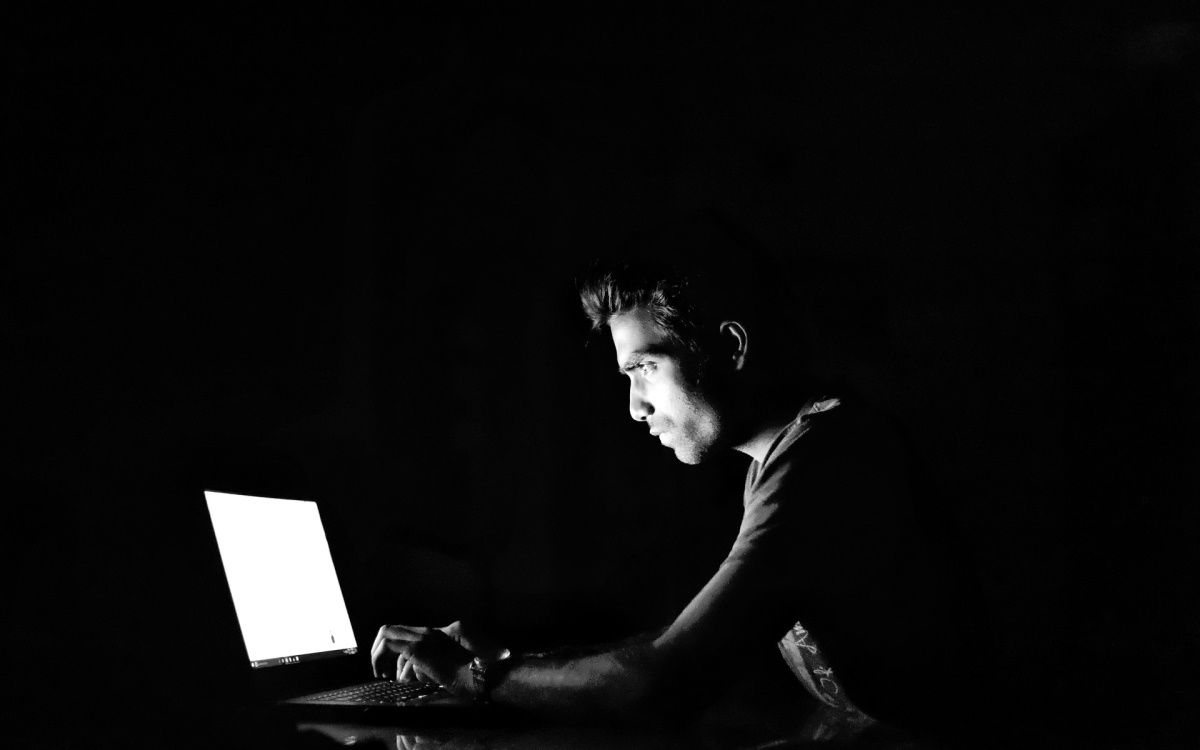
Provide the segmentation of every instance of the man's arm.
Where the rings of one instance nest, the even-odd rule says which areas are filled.
[[[568,657],[533,654],[518,656],[497,662],[489,695],[480,696],[470,666],[475,655],[441,629],[395,625],[381,628],[371,652],[372,663],[376,676],[408,681],[417,680],[437,683],[453,693],[466,697],[487,698],[497,703],[534,712],[587,715],[631,713],[647,701],[652,682],[660,672],[653,663],[654,643],[652,636],[636,639],[621,647],[592,654]]]
[[[543,651],[533,652],[527,652],[522,655],[527,659],[566,660],[595,655],[638,645],[642,645],[652,642],[664,633],[667,628],[663,627],[650,631],[642,632],[632,636],[605,643],[578,645],[565,645]]]
[[[753,566],[741,561],[726,562],[669,627],[650,640],[587,657],[557,660],[534,659],[515,664],[491,691],[494,702],[535,711],[630,714],[678,705],[700,706],[716,685],[745,665],[756,643],[769,643],[780,638],[790,625],[762,578],[755,579]]]
[[[560,715],[633,715],[657,705],[662,698],[657,693],[659,681],[665,676],[652,641],[644,641],[596,654],[563,659],[519,657],[492,689],[489,697],[495,703],[533,712]]]
[[[678,702],[699,704],[713,683],[723,680],[730,670],[737,670],[754,643],[780,638],[790,623],[775,614],[779,607],[760,577],[756,578],[753,567],[741,560],[727,561],[670,626],[655,638],[596,654],[571,658],[515,657],[489,691],[492,702],[530,711],[581,715],[630,714],[657,709]],[[412,662],[413,677],[435,681],[462,695],[474,695],[475,687],[470,670],[471,654],[437,630],[391,626],[382,629],[371,654],[378,674],[388,675],[390,661]]]

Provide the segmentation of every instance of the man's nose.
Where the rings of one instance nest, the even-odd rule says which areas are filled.
[[[646,421],[654,411],[653,407],[636,384],[631,384],[629,396],[629,410],[631,418],[637,421]]]

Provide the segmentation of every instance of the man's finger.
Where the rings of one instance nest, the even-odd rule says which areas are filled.
[[[415,670],[415,666],[413,660],[402,654],[397,661],[397,682],[406,683],[416,679]]]
[[[384,643],[387,637],[386,633],[390,626],[384,625],[380,627],[370,651],[373,673],[376,678],[382,678],[387,677],[380,663],[381,657],[388,652],[384,647]]]
[[[429,672],[421,666],[421,664],[415,660],[410,660],[410,665],[412,665],[414,677],[421,682],[431,684],[440,685],[439,681]]]
[[[373,655],[381,642],[385,637],[385,631],[388,626],[384,625],[380,627],[370,651]]]
[[[429,632],[429,628],[399,625],[385,625],[380,630],[377,641],[386,640],[415,641],[423,637]]]
[[[419,634],[427,631],[427,628],[420,628],[401,625],[389,625],[385,624],[379,628],[372,647],[372,651],[381,644],[381,642],[388,638],[400,638],[406,640],[411,640],[414,634]]]
[[[393,639],[384,639],[376,644],[373,648],[371,656],[372,665],[374,673],[377,678],[386,678],[391,672],[387,668],[391,662],[393,655],[408,655],[412,643]]]
[[[376,678],[386,678],[391,672],[391,655],[407,653],[409,645],[420,641],[430,632],[430,628],[402,625],[384,625],[379,630],[371,649],[371,659],[373,672]]]
[[[380,661],[385,652],[382,645],[382,641],[377,638],[371,649],[370,654],[371,663],[374,676],[378,679],[383,677]]]
[[[417,682],[424,682],[425,680],[423,672],[419,664],[416,660],[410,659],[407,666],[408,666],[410,673],[410,680]]]

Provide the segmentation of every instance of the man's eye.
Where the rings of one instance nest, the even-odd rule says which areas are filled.
[[[637,367],[643,376],[647,376],[656,370],[656,366],[653,362],[644,362],[643,363],[639,363]]]

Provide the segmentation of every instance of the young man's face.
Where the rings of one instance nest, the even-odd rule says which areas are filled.
[[[631,418],[647,424],[651,435],[656,436],[663,445],[672,449],[680,461],[689,464],[699,463],[708,452],[719,444],[722,433],[721,416],[706,393],[693,384],[680,353],[666,335],[642,309],[636,307],[633,311],[612,317],[608,323],[615,347],[618,367],[630,379],[629,406]]]

